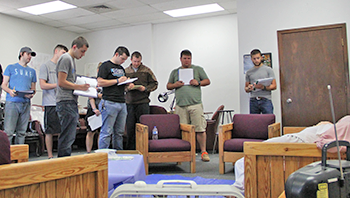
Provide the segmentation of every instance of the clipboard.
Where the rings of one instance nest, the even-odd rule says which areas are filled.
[[[36,92],[33,90],[21,91],[17,91],[15,90],[16,95],[14,96],[17,97],[25,97],[25,95],[29,94],[33,94]]]

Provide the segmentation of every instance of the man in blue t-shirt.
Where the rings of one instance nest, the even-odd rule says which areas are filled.
[[[30,61],[32,57],[36,56],[36,53],[32,51],[30,47],[24,47],[20,49],[19,56],[19,62],[14,64],[8,65],[4,73],[3,78],[2,89],[7,92],[6,99],[5,108],[4,129],[8,137],[11,144],[14,133],[16,132],[15,144],[24,144],[25,138],[25,132],[26,132],[30,115],[30,99],[34,96],[36,83],[37,82],[35,70],[27,65]],[[33,89],[33,93],[25,94],[20,94],[25,91],[29,91]]]

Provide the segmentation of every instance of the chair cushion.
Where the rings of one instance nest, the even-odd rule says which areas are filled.
[[[268,139],[268,125],[275,123],[275,115],[273,114],[235,114],[233,118],[233,129],[232,138],[264,139],[264,140]]]
[[[245,141],[254,142],[261,142],[265,140],[259,139],[254,139],[238,138],[234,138],[236,139],[231,139],[224,142],[224,151],[237,152],[243,152],[243,145]]]
[[[0,165],[4,164],[8,164],[11,163],[10,143],[8,137],[6,133],[0,130]]]
[[[155,125],[157,127],[158,131],[158,137],[159,139],[172,138],[176,138],[181,139],[180,122],[179,116],[176,114],[149,114],[147,115],[142,115],[140,118],[140,123],[148,126],[149,139],[151,139],[152,135],[152,131]]]
[[[150,114],[167,114],[167,112],[165,108],[160,106],[150,105]]]
[[[185,151],[189,151],[191,150],[191,146],[190,143],[181,139],[171,138],[167,139],[163,139],[153,140],[149,140],[149,152],[168,152]]]

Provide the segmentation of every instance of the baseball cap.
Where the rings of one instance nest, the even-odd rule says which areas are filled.
[[[32,48],[26,47],[22,47],[20,50],[19,54],[23,53],[21,52],[26,52],[31,54],[31,56],[35,57],[36,55],[37,54],[30,49]]]

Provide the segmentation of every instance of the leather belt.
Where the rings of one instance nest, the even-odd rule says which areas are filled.
[[[256,100],[260,100],[265,98],[264,97],[255,97]]]

